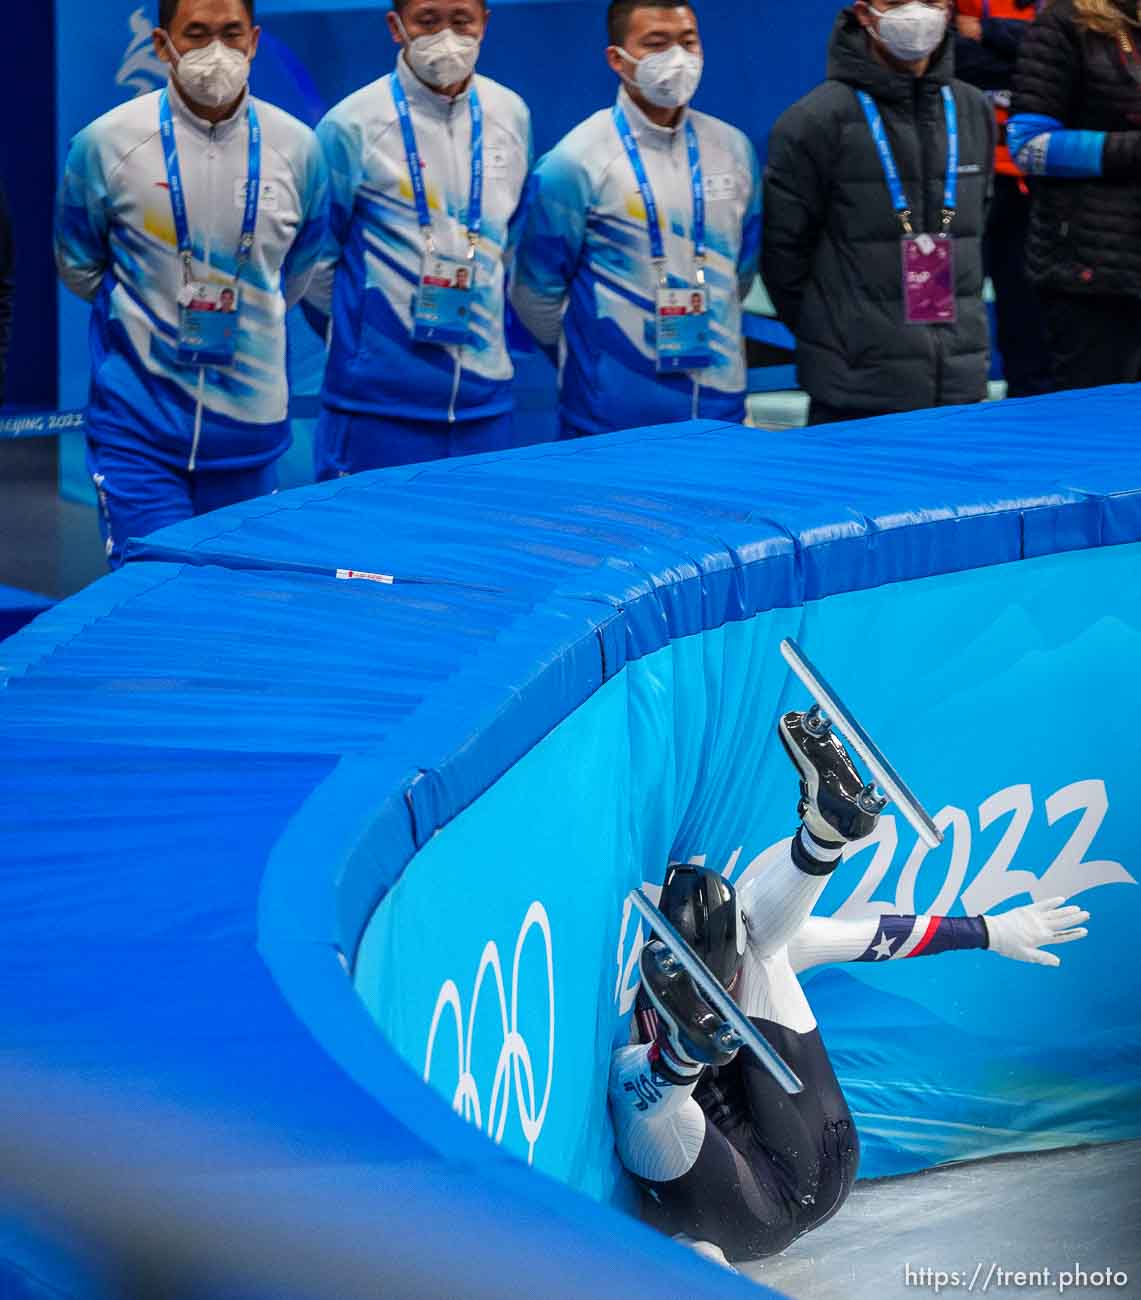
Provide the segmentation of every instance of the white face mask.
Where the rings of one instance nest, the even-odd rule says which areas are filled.
[[[928,57],[942,41],[947,29],[948,17],[946,10],[932,7],[917,0],[884,12],[873,9],[878,19],[878,29],[872,28],[873,36],[880,41],[891,54],[904,63],[914,63]]]
[[[407,61],[419,78],[431,86],[438,88],[464,83],[472,74],[478,59],[481,43],[476,37],[458,35],[450,26],[434,34],[410,39],[398,14],[396,20],[404,39]]]
[[[167,36],[168,47],[174,57],[178,83],[189,99],[205,107],[216,109],[236,101],[247,87],[250,71],[250,61],[243,51],[230,47],[218,39],[205,47],[193,49],[180,56]]]
[[[696,92],[703,74],[703,57],[675,45],[667,49],[636,59],[623,49],[619,48],[619,54],[635,66],[634,84],[644,97],[653,105],[664,108],[678,108],[688,104]]]

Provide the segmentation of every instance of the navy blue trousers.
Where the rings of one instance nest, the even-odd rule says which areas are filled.
[[[87,465],[98,495],[100,528],[109,565],[113,570],[121,566],[126,539],[145,537],[159,529],[223,507],[274,492],[277,484],[276,462],[245,469],[188,471],[157,459],[144,448],[134,449],[107,446],[88,440]]]
[[[414,421],[341,411],[326,407],[322,412],[315,435],[315,474],[318,481],[326,481],[368,470],[407,465],[480,453],[507,450],[514,446],[514,417],[512,412],[472,421]]]

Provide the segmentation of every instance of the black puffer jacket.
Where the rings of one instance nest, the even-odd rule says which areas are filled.
[[[1108,132],[1102,156],[1103,178],[1086,180],[1035,178],[1027,266],[1029,278],[1040,287],[1067,292],[1141,297],[1141,80],[1141,63],[1133,64],[1114,38],[1082,29],[1076,19],[1073,0],[1056,0],[1031,27],[1021,48],[1015,79],[1014,114],[1036,114],[1055,119],[1067,128]]]
[[[992,178],[995,132],[993,113],[981,92],[953,78],[953,38],[947,37],[922,79],[892,71],[871,54],[866,35],[851,10],[843,11],[833,32],[827,80],[783,114],[771,134],[765,184],[763,278],[780,316],[797,337],[800,383],[814,399],[835,407],[867,411],[904,410],[977,401],[985,396],[989,365],[988,319],[983,302],[982,238]],[[958,112],[960,143],[958,212],[955,220],[957,321],[952,325],[926,326],[904,324],[900,222],[894,211],[878,153],[855,91],[863,88],[878,102],[918,233],[939,231],[948,148],[941,87],[952,86]]]

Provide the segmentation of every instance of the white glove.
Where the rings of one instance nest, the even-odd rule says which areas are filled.
[[[1089,931],[1081,927],[1091,915],[1074,904],[1064,908],[1065,898],[1057,897],[1028,904],[999,915],[988,915],[983,918],[988,932],[990,949],[1003,956],[1016,960],[1057,967],[1062,963],[1057,955],[1042,950],[1045,944],[1056,945],[1085,938]]]

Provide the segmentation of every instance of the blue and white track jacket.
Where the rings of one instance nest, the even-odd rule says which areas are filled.
[[[261,190],[254,249],[243,273],[236,362],[225,368],[179,366],[176,360],[178,298],[183,281],[159,126],[159,94],[155,92],[120,105],[84,129],[73,141],[57,209],[55,243],[57,265],[64,284],[94,306],[91,329],[92,375],[88,422],[90,438],[104,445],[139,448],[182,468],[225,469],[257,466],[278,457],[289,444],[285,311],[302,297],[323,245],[328,221],[328,184],[322,155],[313,131],[274,106],[254,99],[262,134]],[[171,82],[169,90],[198,280],[219,284],[232,283],[242,225],[248,166],[248,116],[246,99],[233,116],[215,127],[191,114]]]
[[[505,338],[505,289],[512,229],[531,163],[531,113],[516,94],[486,77],[474,77],[484,116],[484,173],[482,231],[477,251],[472,342],[461,349],[412,341],[412,305],[421,274],[424,250],[400,126],[391,89],[391,76],[398,76],[407,95],[423,169],[436,247],[441,254],[463,258],[468,248],[466,221],[471,179],[471,115],[467,91],[452,101],[423,85],[399,56],[395,71],[346,98],[317,127],[331,174],[332,214],[329,249],[306,301],[321,316],[332,316],[332,335],[324,389],[324,404],[338,410],[420,421],[476,420],[511,410],[513,369]]]
[[[578,432],[589,433],[703,417],[741,420],[745,413],[746,372],[743,351],[741,305],[756,276],[760,242],[760,173],[754,149],[742,132],[717,119],[689,110],[699,141],[706,198],[707,273],[715,364],[693,376],[657,374],[655,350],[655,297],[657,274],[652,262],[645,204],[609,109],[597,113],[569,133],[536,167],[516,257],[512,301],[521,319],[542,345],[559,344],[561,414]],[[622,88],[618,97],[637,140],[660,213],[670,281],[676,288],[694,282],[693,203],[684,119],[674,128],[660,128],[648,120]]]

